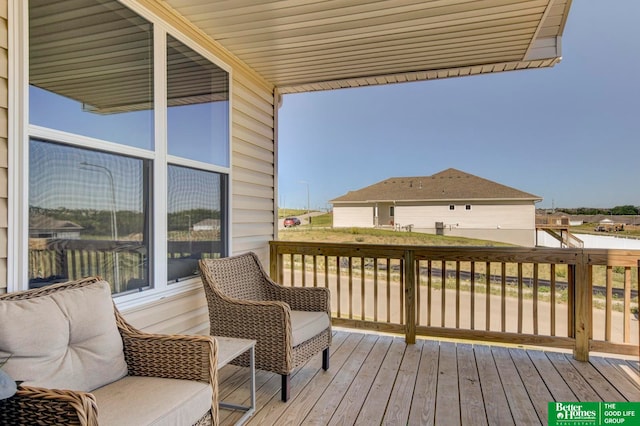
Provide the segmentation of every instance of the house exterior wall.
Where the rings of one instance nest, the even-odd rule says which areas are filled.
[[[515,202],[511,201],[481,202],[473,201],[465,202],[448,202],[413,204],[404,203],[356,203],[333,205],[333,227],[361,227],[366,228],[376,226],[373,221],[374,209],[377,205],[378,217],[378,226],[389,226],[404,227],[411,225],[414,232],[436,233],[436,222],[442,222],[444,226],[444,235],[458,236],[496,241],[525,246],[535,246],[535,205],[530,201]],[[394,205],[394,216],[390,217],[390,208]],[[449,209],[451,205],[455,206],[453,210]],[[468,204],[471,210],[465,209]]]
[[[268,265],[268,242],[274,238],[275,162],[274,102],[273,87],[236,58],[206,37],[166,5],[153,0],[138,0],[133,2],[145,8],[214,54],[232,68],[231,93],[232,106],[231,119],[231,163],[230,190],[231,253],[235,254],[250,250],[257,252],[264,265]],[[197,288],[176,295],[122,310],[123,314],[134,326],[146,331],[165,333],[189,333],[193,334],[208,333],[208,314],[203,289]],[[7,146],[8,129],[7,122],[7,0],[0,0],[0,291],[7,288],[7,175],[13,171],[8,163]]]
[[[175,12],[152,0],[140,0],[139,3],[194,40],[232,67],[231,94],[232,98],[231,153],[230,213],[231,231],[231,255],[251,250],[257,253],[263,265],[269,265],[269,253],[268,242],[274,238],[275,160],[274,89],[258,75],[216,43],[211,41]],[[208,334],[208,312],[203,290],[186,292],[169,299],[125,311],[124,316],[134,325],[146,331],[166,333],[177,333]]]
[[[530,201],[524,201],[519,203],[507,202],[484,203],[472,202],[457,202],[457,201],[437,204],[413,205],[397,205],[395,209],[395,224],[402,226],[413,225],[412,229],[417,232],[436,233],[436,222],[442,222],[444,226],[444,235],[458,236],[496,241],[526,246],[535,246],[535,205]],[[449,209],[451,205],[455,206],[453,210]],[[468,204],[471,210],[465,209]]]
[[[355,227],[370,228],[374,227],[374,205],[341,205],[339,206],[334,206],[333,211],[333,227],[339,228],[344,227]]]

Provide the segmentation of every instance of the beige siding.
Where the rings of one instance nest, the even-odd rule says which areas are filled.
[[[334,206],[333,211],[333,227],[374,227],[373,218],[373,206]]]
[[[133,309],[123,310],[124,317],[135,327],[147,332],[156,333],[183,334],[208,334],[209,329],[207,305],[203,290],[199,289],[184,293]]]
[[[411,224],[416,228],[435,228],[435,222],[444,222],[445,226],[460,229],[506,229],[535,230],[535,209],[533,203],[523,204],[480,204],[471,202],[465,203],[453,202],[439,205],[419,206],[397,206],[395,212],[396,223],[404,226]],[[467,204],[471,206],[471,211],[464,208]],[[454,204],[454,210],[450,210],[449,204]]]
[[[7,284],[7,241],[8,219],[8,18],[8,7],[7,0],[0,0],[0,293],[6,292]]]
[[[444,222],[444,235],[489,240],[524,246],[535,246],[535,206],[530,202],[524,202],[520,204],[480,204],[472,202],[464,203],[453,202],[439,205],[423,206],[397,206],[395,211],[397,224],[401,226],[413,225],[413,230],[417,232],[436,233],[435,222]],[[466,204],[471,205],[471,210],[466,210]],[[454,210],[449,209],[450,204],[455,206]]]
[[[268,241],[274,238],[275,161],[274,136],[274,103],[273,88],[239,60],[212,41],[163,4],[150,0],[141,0],[138,2],[183,32],[232,67],[231,92],[232,96],[231,199],[232,204],[231,219],[232,254],[253,250],[259,255],[264,265],[268,266]],[[198,289],[137,308],[124,311],[125,316],[133,325],[146,331],[168,333],[208,334],[208,322],[206,301],[202,290]]]

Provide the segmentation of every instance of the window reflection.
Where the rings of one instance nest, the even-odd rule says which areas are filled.
[[[226,176],[217,173],[170,165],[168,171],[168,281],[173,282],[192,277],[198,274],[198,260],[203,258],[222,257],[226,254],[225,246],[226,218],[225,210],[223,203],[226,191]]]
[[[41,126],[145,149],[153,149],[153,40],[152,25],[116,1],[98,2],[94,0],[29,0],[29,7],[29,123]]]
[[[169,35],[167,41],[167,116],[168,150],[170,155],[227,167],[229,163],[228,142],[228,110],[229,106],[228,97],[229,90],[228,73]]]
[[[37,287],[55,282],[70,280],[92,275],[100,275],[111,283],[114,294],[150,287],[148,259],[149,241],[148,187],[150,167],[148,161],[124,156],[83,149],[32,139],[30,143],[29,175],[29,287]]]

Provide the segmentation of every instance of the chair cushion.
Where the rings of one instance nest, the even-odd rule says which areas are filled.
[[[127,374],[127,367],[124,357],[122,340],[116,325],[110,286],[103,280],[80,288],[70,289],[35,298],[20,300],[0,300],[0,319],[11,319],[7,321],[0,320],[0,354],[11,354],[11,358],[3,368],[15,380],[24,381],[26,385],[50,388],[89,391],[117,380]]]
[[[330,326],[330,322],[329,315],[325,312],[293,311],[292,309],[291,314],[292,333],[293,347],[294,347],[319,334]]]
[[[91,392],[97,400],[99,422],[100,426],[151,425],[157,426],[166,425],[191,425],[196,423],[206,412],[212,408],[212,389],[209,384],[196,381],[171,379],[152,377],[127,376],[122,379]]]

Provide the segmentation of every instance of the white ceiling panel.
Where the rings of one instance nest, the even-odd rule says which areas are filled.
[[[162,0],[168,5],[278,88],[281,93],[287,93],[450,77],[511,70],[554,66],[560,59],[560,39],[572,0],[323,0]]]

